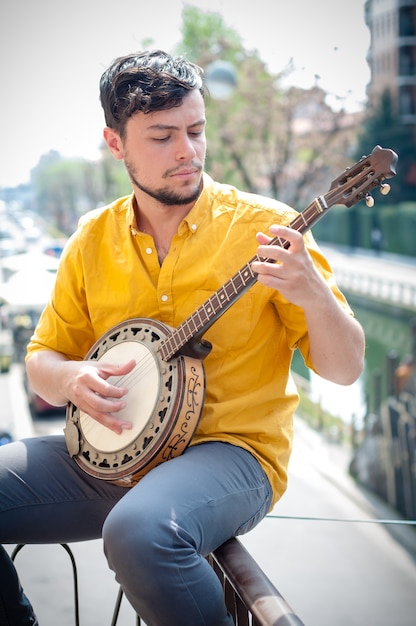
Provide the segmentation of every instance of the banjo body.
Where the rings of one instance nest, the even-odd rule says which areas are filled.
[[[108,382],[114,385],[128,388],[127,406],[117,415],[132,422],[132,430],[124,430],[120,436],[102,425],[70,402],[67,407],[65,435],[69,452],[81,468],[90,475],[124,486],[133,486],[151,469],[159,464],[183,453],[190,441],[198,424],[204,402],[205,390],[205,375],[202,359],[182,355],[172,358],[167,362],[162,359],[158,349],[160,345],[173,331],[161,322],[143,318],[135,318],[115,326],[99,339],[86,355],[85,359],[115,364],[135,359],[136,365],[132,372],[122,377],[109,377]]]
[[[94,344],[84,359],[120,364],[135,358],[136,366],[129,375],[107,379],[113,384],[129,388],[127,407],[118,414],[132,423],[132,428],[117,435],[69,402],[67,407],[65,436],[69,453],[87,474],[125,486],[133,486],[150,470],[163,462],[182,454],[190,442],[199,422],[205,397],[205,375],[203,360],[211,350],[211,345],[202,338],[204,334],[258,279],[252,268],[253,261],[276,262],[256,255],[174,330],[159,321],[144,318],[134,318],[112,328]],[[324,216],[329,208],[337,204],[350,207],[364,198],[369,207],[375,203],[369,193],[380,186],[382,195],[388,193],[390,187],[383,181],[394,176],[397,154],[391,150],[376,146],[371,153],[343,172],[333,181],[327,193],[314,199],[288,226],[303,234]],[[287,249],[291,246],[289,242],[276,236],[268,243]]]

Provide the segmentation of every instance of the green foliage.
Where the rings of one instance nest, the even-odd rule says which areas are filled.
[[[215,58],[220,58],[231,62],[235,60],[235,55],[243,50],[241,38],[234,29],[227,27],[224,23],[220,14],[215,12],[205,12],[195,7],[187,6],[183,9],[182,16],[182,40],[176,49],[176,53],[184,56],[194,62],[199,64],[204,67]]]
[[[330,213],[327,213],[313,228],[313,235],[319,240],[347,246],[350,242],[350,213],[348,209],[342,206],[333,208]]]
[[[101,160],[94,162],[81,159],[64,159],[57,152],[52,151],[43,157],[37,166],[32,172],[32,183],[40,215],[62,232],[69,234],[73,231],[81,214],[131,192],[131,188],[128,177],[122,164],[114,159],[105,147]]]
[[[350,156],[352,140],[351,132],[341,121],[343,114],[332,111],[326,103],[326,93],[318,87],[308,90],[294,88],[282,90],[281,77],[291,72],[290,67],[277,76],[270,72],[256,50],[244,50],[239,34],[225,25],[220,14],[201,11],[193,6],[183,10],[183,40],[177,51],[206,69],[215,61],[227,61],[234,66],[237,81],[233,94],[226,100],[211,99],[207,103],[207,131],[208,149],[206,169],[214,178],[237,186],[247,191],[273,196],[295,207],[321,192],[320,181],[332,174],[337,174],[351,164]],[[307,120],[301,131],[299,124]]]
[[[414,199],[416,195],[416,175],[411,173],[416,167],[415,131],[414,127],[403,124],[398,116],[389,90],[385,90],[377,107],[373,109],[369,107],[361,132],[358,136],[358,141],[355,155],[356,161],[364,154],[369,154],[373,148],[377,144],[395,151],[399,157],[397,168],[397,175],[389,197],[380,199],[381,203],[402,202]]]
[[[400,240],[396,247],[401,250],[406,250],[409,255],[416,256],[416,202],[401,203],[399,214],[397,217],[397,232],[400,233]]]
[[[416,256],[415,234],[416,230],[416,202],[400,203],[396,205],[379,205],[377,200],[374,208],[369,208],[363,203],[350,208],[336,206],[319,222],[314,226],[313,231],[315,238],[319,241],[332,243],[340,245],[368,249],[373,248],[372,233],[373,228],[379,228],[382,235],[382,247],[384,251],[412,257]],[[355,221],[355,234],[352,230],[351,223]]]

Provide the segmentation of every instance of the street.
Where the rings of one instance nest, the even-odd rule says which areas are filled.
[[[416,532],[414,527],[399,523],[392,525],[371,523],[377,519],[401,521],[399,516],[376,498],[358,489],[346,472],[350,452],[335,444],[328,444],[302,421],[295,419],[295,444],[291,462],[288,491],[269,516],[255,529],[241,540],[288,602],[307,626],[414,626],[416,611]],[[41,626],[71,626],[75,623],[71,563],[65,551],[59,546],[26,546],[15,559],[24,587],[37,611]],[[103,556],[101,541],[71,544],[78,566],[81,626],[110,626],[118,588]],[[18,396],[23,397],[18,370],[14,369],[10,375],[1,375],[2,411],[11,411],[15,417],[15,431],[18,435],[57,432],[64,426],[62,417],[48,417],[31,422],[25,413],[24,402],[16,400]],[[134,613],[124,598],[118,621],[119,626],[134,626]]]

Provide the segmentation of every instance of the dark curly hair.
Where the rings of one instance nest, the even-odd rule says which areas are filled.
[[[146,113],[173,108],[181,105],[185,95],[196,88],[205,99],[206,89],[202,80],[203,72],[201,68],[181,57],[174,57],[167,53],[160,50],[155,50],[135,53],[116,58],[103,74],[100,81],[100,98],[104,113],[107,126],[115,130],[124,138],[126,122],[135,113],[139,111]]]

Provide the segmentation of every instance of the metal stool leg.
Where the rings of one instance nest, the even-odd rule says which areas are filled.
[[[60,544],[65,550],[69,556],[71,562],[73,575],[74,587],[74,608],[75,626],[80,626],[79,609],[78,576],[76,562],[73,553],[68,544]],[[26,544],[18,544],[14,549],[11,556],[13,563],[17,555]]]
[[[119,614],[122,599],[124,594],[122,589],[120,585],[117,597],[112,620],[111,625],[112,626],[116,626]],[[140,617],[136,614],[136,626],[140,626],[141,625],[141,621]]]

